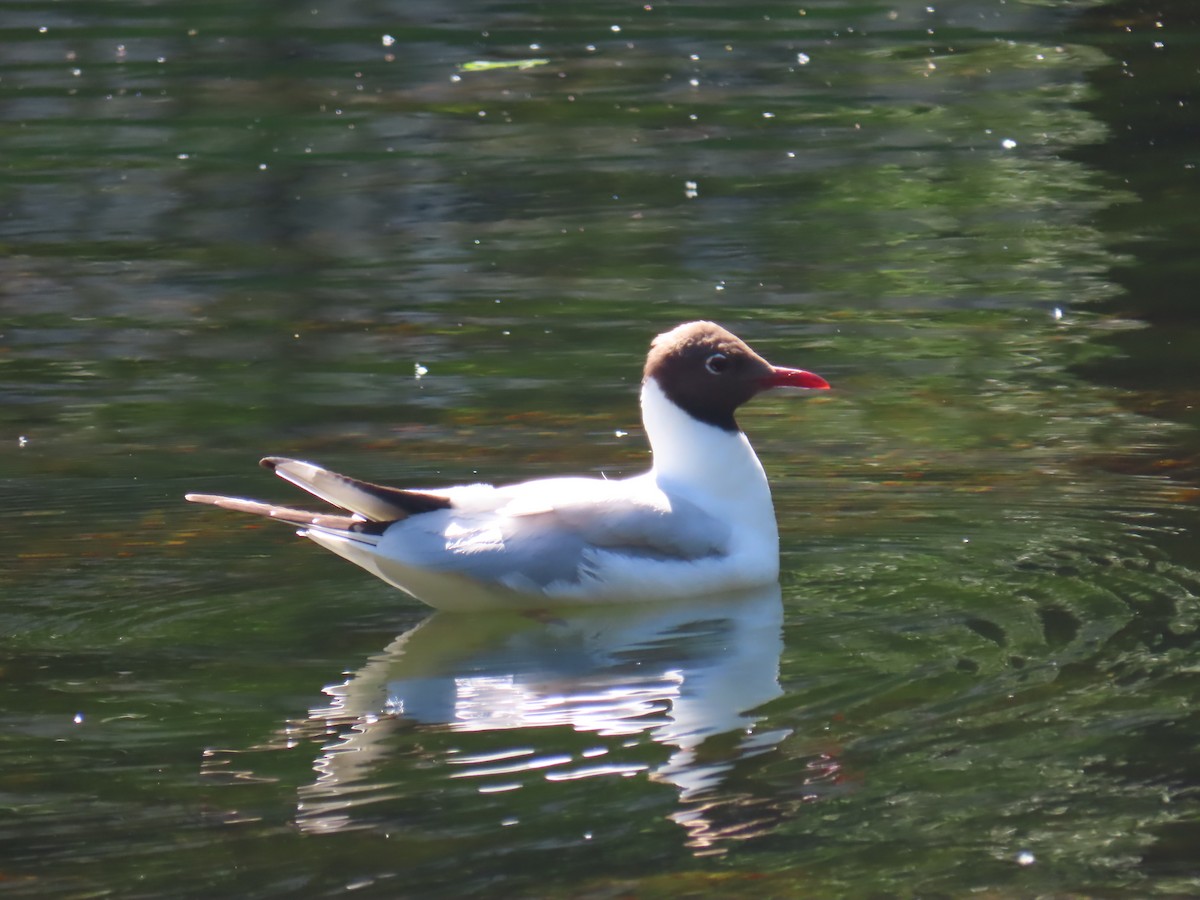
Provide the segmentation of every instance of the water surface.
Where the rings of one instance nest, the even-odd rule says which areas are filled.
[[[1174,896],[1200,893],[1196,835],[1197,417],[1192,53],[1200,27],[1190,6],[961,0],[929,6],[825,1],[802,5],[451,3],[434,14],[402,4],[228,7],[28,4],[7,14],[0,77],[0,310],[0,531],[10,552],[0,562],[0,876],[13,896],[598,896],[895,896],[936,894]],[[779,593],[651,609],[461,618],[430,611],[283,530],[181,503],[185,490],[295,499],[253,464],[264,453],[310,458],[373,480],[412,484],[636,472],[647,463],[635,402],[641,359],[654,333],[701,315],[726,323],[776,362],[814,369],[836,385],[827,396],[764,396],[740,416],[773,481],[784,552]]]

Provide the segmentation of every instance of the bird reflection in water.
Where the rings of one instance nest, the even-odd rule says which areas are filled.
[[[469,615],[438,612],[401,636],[341,684],[325,688],[330,702],[290,729],[290,745],[307,735],[327,738],[314,764],[315,781],[300,787],[296,824],[307,833],[324,833],[380,826],[378,802],[396,797],[397,748],[420,736],[420,778],[428,778],[430,769],[480,795],[504,794],[514,823],[522,818],[521,790],[535,779],[545,784],[585,779],[646,776],[677,791],[678,803],[668,816],[686,830],[688,847],[696,854],[721,853],[729,841],[770,832],[797,798],[743,785],[731,790],[724,783],[739,761],[774,750],[790,731],[768,728],[754,710],[782,694],[778,678],[782,640],[780,587],[776,584],[757,590],[667,604],[627,604],[534,614],[509,612]],[[454,735],[511,733],[509,746],[454,739]],[[564,748],[561,727],[596,736],[595,744]],[[835,778],[836,762],[827,759],[828,771],[808,771],[814,781]]]

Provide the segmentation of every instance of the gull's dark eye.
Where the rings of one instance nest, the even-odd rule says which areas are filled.
[[[705,367],[712,375],[720,374],[728,368],[729,362],[729,358],[723,353],[718,352],[710,355],[705,359]]]

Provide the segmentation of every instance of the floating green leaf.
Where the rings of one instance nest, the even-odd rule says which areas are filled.
[[[526,70],[536,67],[549,64],[550,59],[535,58],[529,59],[496,61],[486,60],[475,60],[460,64],[459,69],[466,72],[487,71],[501,69],[511,69]]]

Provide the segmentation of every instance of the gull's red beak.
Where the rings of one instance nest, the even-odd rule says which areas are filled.
[[[829,383],[819,375],[804,370],[779,367],[774,367],[771,375],[764,378],[762,382],[764,388],[783,387],[792,387],[823,390],[830,389]]]

